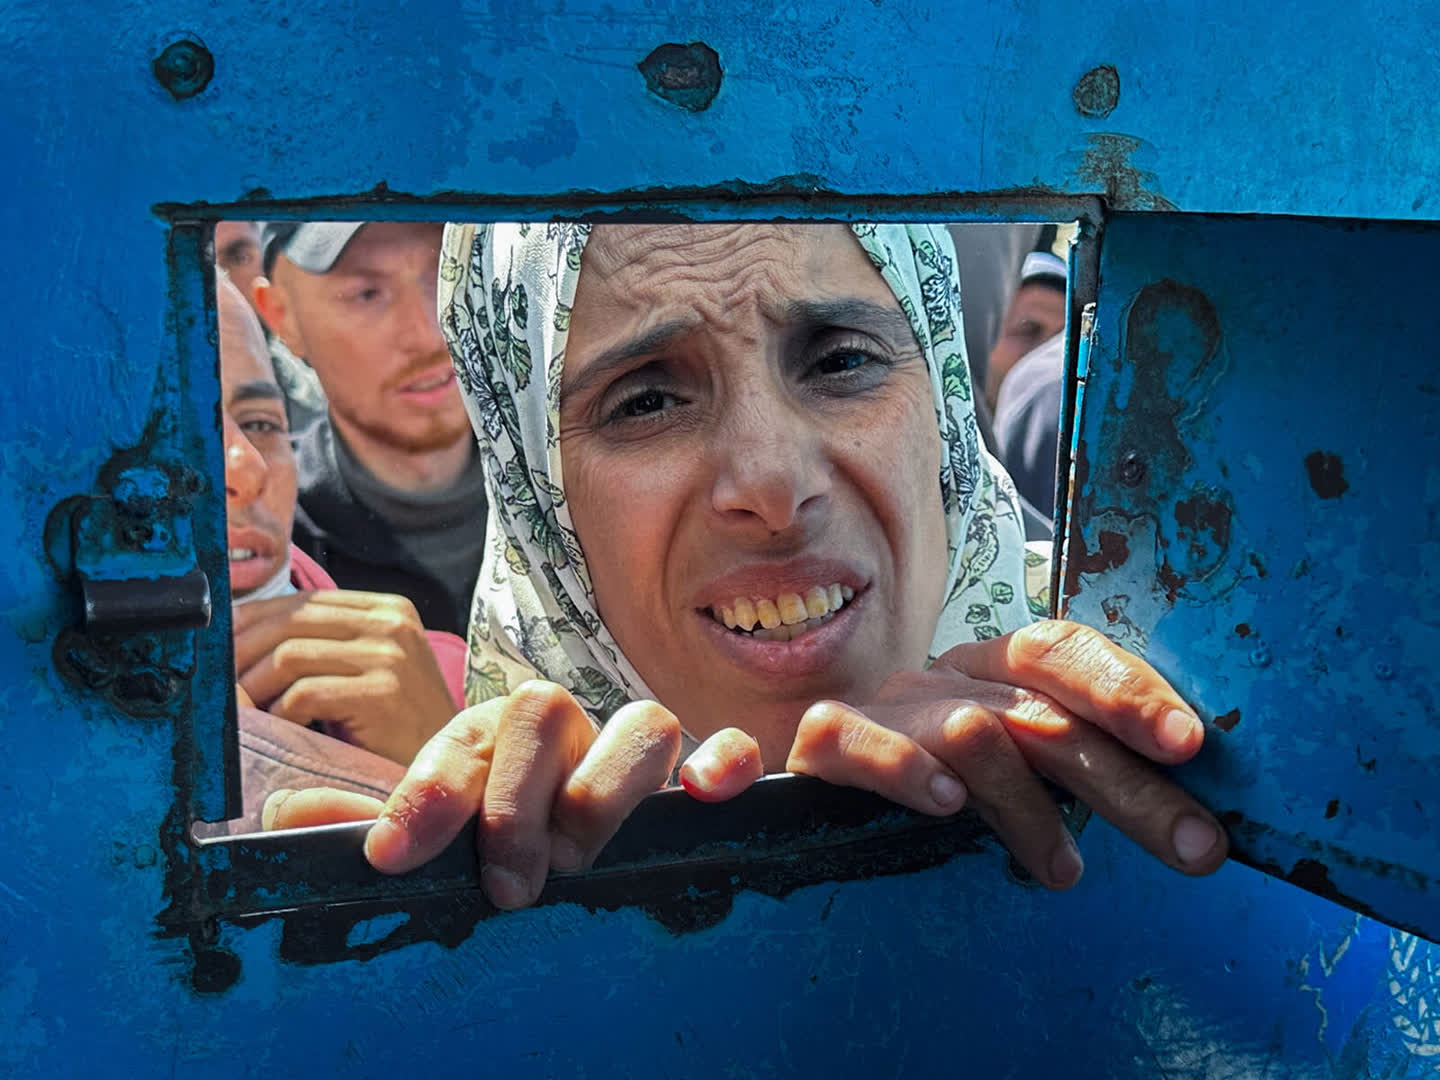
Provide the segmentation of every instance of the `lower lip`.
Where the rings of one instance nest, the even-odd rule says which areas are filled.
[[[279,560],[274,556],[258,555],[246,560],[229,562],[229,569],[232,594],[239,595],[252,591],[265,584],[279,569]]]
[[[455,395],[456,391],[455,375],[452,369],[447,375],[444,381],[433,387],[421,390],[402,388],[398,392],[406,401],[419,405],[426,406],[442,404]]]
[[[704,612],[697,613],[721,651],[741,667],[758,674],[773,678],[803,678],[823,674],[834,665],[858,625],[859,612],[867,593],[858,593],[831,620],[788,642],[760,640],[731,631]]]

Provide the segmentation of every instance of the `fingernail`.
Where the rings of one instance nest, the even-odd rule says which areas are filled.
[[[943,808],[958,806],[966,797],[966,788],[960,780],[946,772],[938,772],[932,778],[929,785],[932,798],[937,805]]]
[[[406,864],[411,851],[411,836],[407,830],[388,816],[381,816],[368,832],[364,847],[366,858],[375,868],[385,873],[398,873],[408,868]]]
[[[1084,865],[1073,838],[1066,829],[1062,842],[1053,853],[1049,869],[1053,888],[1068,888],[1078,881],[1083,872]]]
[[[550,865],[555,871],[563,873],[575,873],[584,869],[584,856],[578,844],[567,836],[556,836],[552,838],[550,850]]]
[[[1177,823],[1173,831],[1172,840],[1176,855],[1182,863],[1189,864],[1199,861],[1212,852],[1219,839],[1219,834],[1214,825],[1200,818],[1192,816],[1183,816]]]
[[[282,788],[274,791],[266,798],[262,807],[261,818],[261,824],[262,830],[271,830],[281,807],[289,798],[296,794],[296,790]]]
[[[1188,750],[1194,740],[1200,733],[1200,723],[1194,715],[1186,710],[1177,708],[1170,711],[1162,720],[1156,734],[1157,741],[1163,749],[1176,753]]]
[[[679,773],[679,778],[682,785],[688,791],[711,792],[715,786],[715,778],[712,770],[713,762],[708,754],[701,754],[698,750],[682,767]]]
[[[482,885],[491,902],[498,908],[512,910],[526,906],[531,901],[530,888],[524,879],[509,869],[493,864],[487,864],[481,872]]]

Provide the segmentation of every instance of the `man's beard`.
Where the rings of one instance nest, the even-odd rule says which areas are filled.
[[[467,415],[462,411],[457,421],[444,413],[433,414],[425,426],[411,425],[401,427],[376,420],[349,415],[344,418],[368,438],[394,450],[412,454],[420,454],[450,449],[471,435],[471,428]]]

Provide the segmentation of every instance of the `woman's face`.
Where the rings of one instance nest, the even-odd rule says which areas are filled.
[[[564,484],[603,620],[649,687],[697,738],[734,725],[756,736],[769,769],[782,767],[801,714],[820,697],[862,703],[895,671],[923,665],[943,600],[947,541],[938,483],[942,450],[924,356],[893,294],[845,226],[747,225],[596,227],[584,253],[564,364],[560,412]]]

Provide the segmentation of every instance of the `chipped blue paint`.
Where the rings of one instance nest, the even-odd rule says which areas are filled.
[[[94,492],[103,467],[164,419],[151,460],[220,476],[216,377],[193,221],[209,206],[241,204],[255,217],[355,195],[346,215],[501,215],[657,203],[703,215],[1053,216],[1057,207],[1224,212],[1423,220],[1436,214],[1440,27],[1427,9],[1340,9],[1296,23],[1273,6],[1116,2],[1076,14],[1064,4],[765,4],[420,2],[339,10],[310,0],[232,4],[12,0],[0,6],[0,226],[17,265],[8,277],[0,512],[0,734],[13,757],[0,782],[7,812],[0,833],[0,1074],[93,1076],[97,1060],[133,1076],[383,1075],[430,1065],[570,1076],[952,1073],[994,1076],[1430,1076],[1439,1060],[1440,952],[1238,864],[1201,883],[1177,879],[1095,824],[1082,839],[1090,873],[1071,896],[1018,888],[991,851],[904,876],[806,886],[780,899],[745,891],[720,923],[678,937],[635,908],[593,912],[569,903],[482,921],[458,941],[382,948],[421,916],[398,902],[341,935],[356,957],[306,964],[287,951],[284,920],[218,921],[164,936],[160,917],[193,882],[184,821],[225,812],[228,610],[218,496],[201,496],[194,517],[196,556],[215,588],[216,624],[199,634],[188,698],[159,719],[139,723],[56,673],[51,643],[73,621],[74,593],[49,567],[44,524],[62,499]],[[1224,552],[1199,545],[1192,570],[1214,563],[1173,611],[1110,608],[1151,634],[1151,652],[1205,705],[1274,710],[1259,746],[1268,757],[1245,797],[1317,830],[1396,859],[1423,849],[1422,814],[1374,803],[1321,734],[1342,722],[1326,709],[1285,730],[1282,690],[1311,691],[1231,548],[1270,551],[1275,534],[1235,533]],[[1387,632],[1308,648],[1348,674],[1343,720],[1388,706],[1364,737],[1379,774],[1418,783],[1428,745],[1408,742],[1396,718],[1424,710],[1406,637],[1429,631],[1417,605]],[[1357,586],[1357,549],[1394,517],[1344,514],[1377,478],[1349,456],[1351,492],[1301,518],[1324,528],[1308,568],[1318,617]],[[718,52],[724,84],[703,113],[676,107],[651,93],[637,65],[659,45],[697,41]],[[1283,491],[1300,459],[1267,443],[1228,461],[1231,477],[1202,477],[1252,517],[1239,489]],[[1256,626],[1272,657],[1261,682],[1257,646],[1217,653],[1207,668],[1173,662],[1214,628],[1183,626],[1222,613]],[[155,79],[153,61],[186,38],[214,56],[210,82],[183,100]],[[1341,782],[1357,811],[1326,822],[1320,794],[1268,769],[1289,764]],[[1081,116],[1072,97],[1084,73],[1115,67],[1120,97],[1106,116]],[[1197,448],[1241,425],[1275,427],[1261,399],[1238,393]],[[1161,242],[1152,233],[1111,264],[1110,291]],[[1193,775],[1219,803],[1235,780],[1207,761]],[[1398,598],[1412,577],[1399,567],[1379,586]],[[1377,429],[1374,460],[1395,452],[1395,431]],[[1255,289],[1247,304],[1291,330]],[[1433,537],[1432,522],[1410,518],[1407,535]],[[446,901],[415,910],[438,922]],[[1272,562],[1270,581],[1301,569]],[[1310,273],[1319,248],[1295,253]]]
[[[1182,774],[1218,813],[1232,815],[1231,834],[1248,860],[1440,938],[1440,840],[1432,821],[1440,710],[1431,673],[1440,649],[1440,585],[1429,568],[1440,554],[1440,379],[1427,346],[1440,291],[1428,270],[1440,232],[1427,225],[1120,215],[1107,228],[1080,436],[1067,584],[1071,611],[1152,660],[1200,707],[1212,734],[1203,756]],[[1124,468],[1136,461],[1142,480],[1128,483]]]

